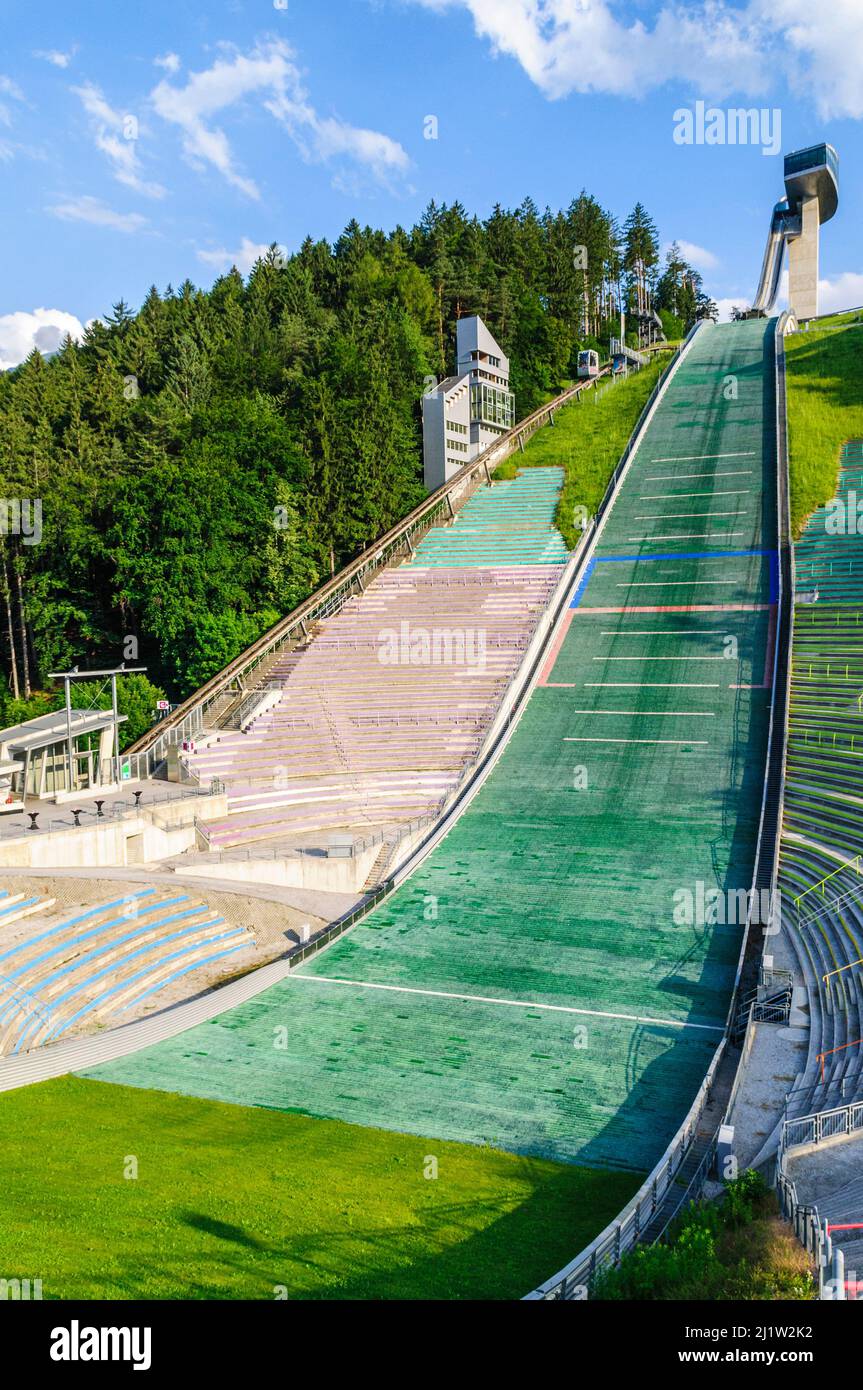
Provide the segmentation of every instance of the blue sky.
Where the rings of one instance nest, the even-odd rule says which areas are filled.
[[[840,151],[841,209],[822,237],[822,308],[862,304],[863,0],[703,0],[350,0],[148,0],[143,4],[0,1],[0,168],[4,192],[0,234],[0,366],[20,359],[32,345],[55,347],[57,332],[104,314],[120,296],[136,307],[151,284],[209,283],[234,260],[245,273],[258,250],[273,241],[294,250],[306,234],[333,239],[351,218],[386,228],[412,224],[430,198],[460,201],[483,217],[496,201],[516,206],[527,193],[541,206],[564,207],[583,186],[622,219],[638,198],[648,204],[664,241],[681,240],[720,302],[748,300],[754,291],[770,210],[782,190],[781,161],[754,145],[678,145],[673,138],[675,111],[696,103],[780,110],[784,151],[828,138]],[[437,139],[425,139],[428,116],[437,117]]]

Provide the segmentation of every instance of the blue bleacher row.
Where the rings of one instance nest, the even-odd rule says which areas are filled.
[[[19,1052],[60,1039],[73,1028],[122,1022],[123,1015],[188,974],[252,948],[254,935],[245,928],[231,926],[218,914],[183,892],[161,897],[154,889],[144,889],[83,910],[56,923],[49,916],[55,900],[0,890],[0,1055]],[[12,925],[26,920],[26,926],[13,940]]]

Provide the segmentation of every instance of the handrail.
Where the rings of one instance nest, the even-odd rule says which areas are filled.
[[[844,1255],[842,1248],[834,1245],[827,1221],[821,1218],[817,1205],[801,1203],[797,1196],[796,1184],[786,1171],[785,1161],[788,1148],[786,1131],[783,1127],[778,1150],[775,1175],[775,1184],[781,1216],[790,1223],[796,1238],[808,1253],[812,1254],[818,1273],[820,1300],[830,1301],[845,1300],[847,1296]],[[786,1125],[798,1123],[790,1120]]]
[[[824,984],[833,976],[843,972],[855,966],[863,964],[863,956],[822,975],[822,980]]]
[[[863,861],[863,855],[859,854],[842,864],[816,884],[810,886],[792,900],[797,909],[802,899],[812,892],[822,889],[827,882],[848,868],[854,868],[859,874],[863,875],[861,868],[861,861]]]
[[[852,1047],[859,1046],[863,1041],[863,1036],[843,1044],[817,1054],[816,1059],[820,1064],[821,1070],[821,1082],[824,1083],[825,1079],[825,1074],[824,1063],[826,1058],[839,1052],[842,1052]]]
[[[328,605],[346,601],[354,585],[362,586],[363,579],[372,572],[377,572],[398,549],[405,545],[412,550],[414,535],[420,527],[430,528],[438,516],[445,514],[448,519],[454,516],[453,498],[459,496],[461,506],[470,494],[466,490],[491,481],[491,470],[564,406],[592,387],[610,371],[606,365],[597,377],[578,382],[534,411],[468,463],[395,526],[388,531],[265,633],[136,741],[125,753],[141,753],[167,741],[172,731],[180,732],[184,723],[214,702],[237,679],[281,644],[297,628],[305,635],[305,626],[324,615]]]
[[[863,1128],[863,1101],[857,1100],[844,1105],[784,1120],[782,1127],[776,1164],[781,1168],[786,1154],[792,1149],[818,1143],[838,1135],[854,1133]],[[796,1134],[804,1137],[789,1138]]]

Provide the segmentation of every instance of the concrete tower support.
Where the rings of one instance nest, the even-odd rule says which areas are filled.
[[[801,200],[800,206],[801,234],[789,238],[789,307],[798,320],[813,318],[818,314],[819,253],[820,223],[819,199],[816,195]]]
[[[798,320],[810,319],[818,315],[819,245],[820,227],[834,216],[838,207],[838,155],[831,145],[825,143],[790,153],[784,160],[785,197],[774,206],[760,279],[751,312],[755,316],[771,313],[778,294],[785,247],[789,250],[789,306]]]

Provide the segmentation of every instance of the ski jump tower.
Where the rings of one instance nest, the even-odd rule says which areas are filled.
[[[819,246],[821,225],[834,216],[838,206],[838,155],[831,145],[824,143],[789,154],[784,159],[784,178],[786,195],[774,208],[758,289],[752,310],[753,316],[770,314],[777,297],[786,242],[789,250],[789,307],[798,320],[809,319],[818,315]]]

